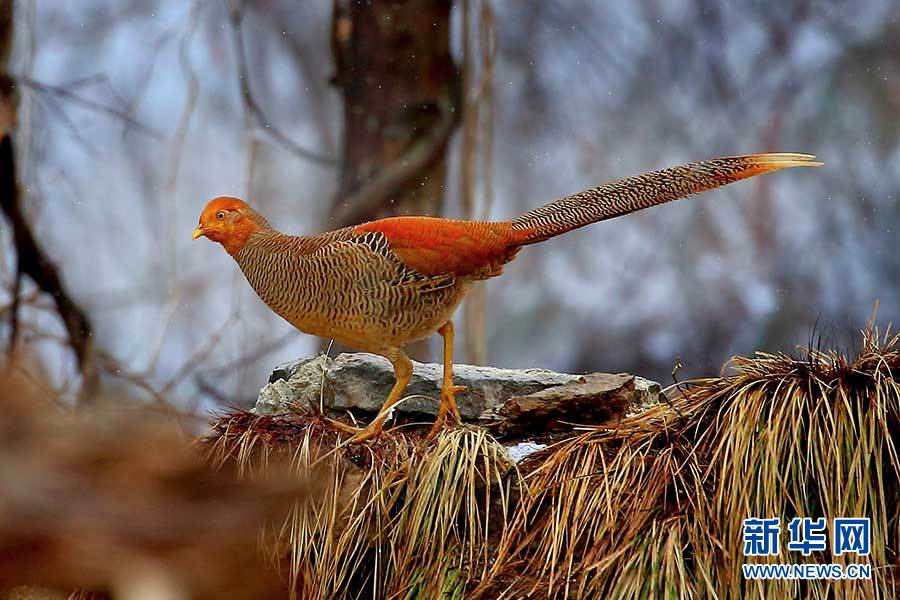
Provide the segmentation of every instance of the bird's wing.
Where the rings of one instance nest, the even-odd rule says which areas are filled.
[[[392,217],[363,224],[354,228],[354,232],[359,235],[376,233],[384,236],[391,251],[405,266],[427,276],[451,275],[484,278],[500,274],[503,264],[511,260],[532,231],[513,230],[510,223],[465,221],[426,217]]]
[[[415,299],[416,294],[435,292],[451,287],[456,283],[457,275],[450,273],[431,275],[422,273],[404,263],[392,249],[385,235],[379,231],[355,233],[346,239],[335,239],[320,245],[316,250],[305,255],[306,269],[329,282],[319,286],[324,295],[335,294],[325,300],[335,306],[342,306],[349,289],[363,290],[371,299],[386,301],[395,305],[402,304],[405,298]],[[396,294],[399,287],[410,292]]]

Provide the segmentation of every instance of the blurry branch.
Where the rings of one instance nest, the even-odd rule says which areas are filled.
[[[11,52],[14,33],[14,25],[13,14],[14,4],[13,0],[3,0],[0,3],[0,63],[4,69],[8,66],[8,62]]]
[[[471,6],[474,0],[462,0],[462,74],[463,104],[462,127],[463,138],[461,148],[460,173],[460,188],[463,217],[470,220],[476,219],[475,208],[475,199],[477,184],[477,164],[479,156],[479,146],[478,142],[480,97],[472,87],[476,69],[472,39],[472,31]],[[470,292],[463,306],[464,356],[466,361],[472,364],[484,364],[486,356],[485,323],[486,304],[485,286],[478,286]]]
[[[170,217],[167,221],[166,231],[168,242],[164,245],[169,249],[168,260],[170,273],[175,276],[178,263],[176,255],[177,246],[175,242],[176,230],[177,184],[185,143],[185,139],[196,107],[197,99],[199,95],[199,82],[190,60],[189,53],[190,45],[198,26],[200,13],[203,5],[199,0],[195,0],[192,5],[188,26],[179,44],[179,60],[182,72],[187,88],[187,98],[176,128],[169,166],[169,174],[166,186],[167,193],[163,196],[169,204],[168,211]]]
[[[467,219],[475,219],[476,172],[478,153],[478,121],[479,97],[473,89],[473,83],[476,67],[473,52],[471,14],[471,5],[474,0],[463,0],[462,5],[462,72],[463,104],[462,127],[463,133],[462,156],[460,167],[460,185],[463,215]]]
[[[132,385],[136,388],[143,391],[148,395],[158,404],[160,408],[167,412],[171,410],[171,406],[162,394],[151,385],[148,380],[146,374],[134,372],[118,359],[101,349],[97,354],[99,366],[107,373]]]
[[[181,382],[199,367],[203,362],[220,344],[221,339],[224,333],[230,330],[230,324],[233,319],[227,319],[224,325],[212,335],[208,339],[204,346],[197,350],[168,381],[164,385],[161,389],[161,395],[165,396],[169,393]]]
[[[735,96],[734,84],[727,68],[721,56],[721,49],[725,42],[725,28],[721,12],[721,4],[712,0],[702,0],[696,10],[698,29],[705,38],[713,43],[697,47],[704,63],[704,67],[715,95],[720,101],[724,101]]]
[[[17,179],[15,149],[11,135],[16,123],[16,111],[18,100],[16,81],[4,74],[0,78],[0,124],[2,139],[0,143],[0,208],[9,222],[13,232],[13,240],[16,252],[16,269],[13,288],[13,303],[10,313],[11,328],[10,351],[14,351],[18,332],[18,300],[22,275],[28,275],[40,289],[52,297],[67,332],[70,344],[75,354],[82,377],[81,390],[81,400],[88,399],[96,388],[97,378],[91,324],[86,314],[68,293],[56,268],[41,247],[26,220],[20,204],[20,192]],[[0,43],[7,49],[12,35],[12,2],[8,0],[0,5],[0,37]],[[8,57],[8,50],[1,50],[0,57]],[[0,67],[5,68],[5,63],[0,63]]]
[[[179,54],[182,69],[186,72],[187,51],[185,47],[196,30],[201,10],[212,4],[215,0],[194,0],[190,3],[187,15],[187,27],[183,23],[183,18],[175,18],[172,23],[161,32],[152,43],[146,44],[147,54],[150,58],[136,75],[137,84],[127,101],[121,103],[127,107],[128,111],[134,110],[140,102],[144,100],[146,92],[154,78],[154,74],[161,57],[165,55],[164,48],[171,40],[181,35]],[[106,76],[100,77],[114,96],[119,97]],[[180,151],[180,140],[177,132],[174,139],[176,151]],[[67,87],[74,87],[74,82]]]
[[[492,208],[493,200],[493,168],[494,146],[494,67],[497,51],[495,15],[490,0],[483,0],[481,18],[479,25],[480,39],[481,59],[483,70],[479,86],[480,111],[483,127],[482,151],[483,155],[482,168],[483,198],[481,218],[488,219]]]
[[[46,94],[63,98],[90,110],[110,115],[120,120],[145,134],[158,140],[164,139],[163,135],[156,130],[142,123],[127,113],[99,102],[81,96],[64,87],[43,83],[26,76],[19,76],[14,79],[22,85]]]
[[[297,335],[297,330],[291,329],[282,335],[268,342],[261,344],[257,347],[222,365],[205,369],[206,373],[218,376],[229,372],[234,369],[240,368],[257,361],[274,351],[284,346],[284,344]],[[200,373],[196,373],[195,382],[199,391],[215,400],[221,405],[243,405],[247,404],[244,399],[231,397],[219,389]]]
[[[256,178],[257,159],[261,145],[261,136],[257,133],[258,125],[258,120],[252,106],[255,106],[254,97],[251,93],[246,55],[243,39],[243,31],[232,27],[232,32],[235,39],[235,53],[239,57],[238,76],[241,86],[241,100],[244,136],[240,142],[246,153],[245,172],[245,183],[244,196],[252,198],[256,197],[254,185]],[[232,10],[241,10],[240,17],[242,24],[243,20],[243,6],[238,7],[238,2],[244,0],[232,0]]]
[[[104,352],[100,353],[101,365],[104,370],[110,374],[126,381],[148,394],[160,407],[167,411],[172,410],[168,399],[177,387],[196,372],[213,351],[219,346],[223,335],[232,325],[237,316],[235,311],[229,318],[225,319],[222,326],[207,337],[205,343],[188,357],[171,377],[161,385],[157,387],[150,383],[151,373],[155,368],[161,354],[162,345],[158,346],[149,366],[141,372],[132,370],[110,354]],[[169,328],[167,324],[163,331]]]
[[[195,383],[200,393],[213,399],[219,404],[223,406],[228,406],[230,405],[239,406],[243,403],[238,399],[231,397],[214,385],[198,373],[195,377]]]
[[[14,152],[10,139],[7,135],[0,144],[0,192],[0,206],[12,226],[16,253],[16,271],[12,293],[13,299],[8,311],[11,329],[9,344],[10,355],[15,352],[20,331],[18,315],[22,303],[20,299],[21,280],[24,275],[28,275],[42,291],[51,296],[68,335],[68,341],[74,352],[83,378],[82,389],[82,398],[88,397],[96,386],[96,372],[94,362],[91,324],[85,313],[69,296],[55,267],[49,260],[35,239],[22,213],[17,198],[10,196],[7,183],[10,172],[9,156]]]
[[[279,35],[279,42],[285,45],[288,54],[295,62],[297,71],[305,89],[312,100],[309,104],[310,117],[317,125],[320,144],[324,153],[337,155],[337,147],[338,132],[331,126],[334,122],[334,96],[327,79],[322,77],[321,68],[330,68],[330,64],[323,65],[318,56],[309,49],[311,44],[318,46],[315,40],[310,40],[298,35]],[[283,32],[285,15],[273,10],[256,14],[260,18],[266,20],[271,31]],[[313,4],[301,6],[312,8]],[[286,9],[292,10],[289,4]]]
[[[280,336],[272,340],[262,344],[251,350],[241,355],[237,358],[219,366],[209,368],[208,371],[212,373],[221,374],[233,369],[238,368],[249,363],[254,362],[281,348],[292,338],[297,337],[298,331],[292,328]]]
[[[174,191],[184,138],[196,105],[196,101],[199,93],[199,82],[190,60],[189,53],[190,45],[199,23],[199,15],[204,3],[195,0],[192,7],[188,27],[179,45],[179,61],[188,89],[187,99],[176,130],[174,149],[174,155],[179,158],[173,158],[170,170],[170,178],[168,186],[170,191]]]
[[[332,167],[338,165],[339,161],[332,157],[328,157],[307,149],[299,145],[274,126],[262,109],[253,93],[249,78],[249,74],[242,25],[245,5],[243,0],[233,0],[229,13],[238,69],[238,73],[243,101],[258,126],[262,126],[275,140],[287,150],[296,155],[317,164]]]
[[[99,159],[99,153],[95,147],[80,133],[78,128],[68,114],[56,97],[49,95],[45,95],[42,97],[37,97],[46,105],[49,110],[65,127],[68,130],[75,142],[79,144],[91,158],[95,160]]]
[[[12,301],[7,304],[0,306],[0,319],[8,318],[12,321],[16,318],[12,313],[23,305],[32,305],[37,306],[41,296],[39,291],[35,290],[26,297],[24,297],[19,293],[13,294]],[[16,287],[20,290],[21,286],[16,283]],[[15,334],[11,337],[15,338]]]

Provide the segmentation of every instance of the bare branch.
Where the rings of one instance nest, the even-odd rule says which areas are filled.
[[[110,115],[130,125],[143,133],[159,140],[165,139],[163,135],[156,130],[140,122],[127,113],[99,102],[81,96],[63,87],[43,83],[26,76],[15,77],[16,82],[40,92],[64,98],[85,108]]]
[[[291,339],[298,335],[298,331],[294,329],[290,329],[282,335],[259,346],[222,365],[208,368],[207,371],[213,373],[223,373],[236,368],[252,363],[281,348]]]
[[[17,254],[17,278],[27,274],[41,290],[52,297],[69,337],[69,342],[76,356],[82,375],[82,398],[89,397],[97,383],[91,324],[86,314],[68,293],[55,267],[43,250],[34,235],[21,210],[18,183],[16,178],[15,153],[9,130],[4,130],[3,138],[0,142],[0,208],[10,222]],[[12,102],[13,80],[5,77],[1,104]],[[12,314],[16,313],[17,306],[14,299]],[[15,325],[16,317],[12,315],[12,321]]]
[[[230,18],[238,68],[238,73],[243,101],[258,125],[262,125],[279,144],[292,153],[317,164],[332,167],[340,164],[336,158],[324,156],[301,146],[289,138],[279,129],[273,125],[271,120],[267,117],[254,96],[250,83],[242,26],[244,4],[242,0],[237,0],[231,4]]]

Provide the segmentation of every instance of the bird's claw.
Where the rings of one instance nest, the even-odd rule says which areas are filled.
[[[458,385],[453,385],[442,389],[442,396],[448,396],[453,399],[456,393],[461,393],[467,390],[466,386]]]
[[[362,443],[378,437],[382,431],[381,427],[374,427],[370,425],[364,428],[355,427],[334,419],[325,417],[335,428],[345,433],[351,434],[352,436],[347,443]]]
[[[442,388],[441,395],[441,402],[435,422],[426,437],[429,441],[435,438],[441,431],[449,426],[459,425],[461,422],[461,417],[456,404],[455,398],[455,394],[466,391],[467,387],[458,385],[452,385]]]
[[[440,432],[446,429],[449,429],[459,425],[461,422],[458,417],[451,418],[451,414],[449,410],[439,413],[436,419],[425,438],[426,440],[430,441],[437,437]]]
[[[441,404],[439,410],[438,417],[445,416],[449,413],[458,424],[462,420],[455,400],[455,394],[465,392],[467,387],[458,385],[452,385],[442,389],[441,398]]]

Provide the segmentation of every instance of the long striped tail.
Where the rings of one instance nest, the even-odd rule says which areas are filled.
[[[513,221],[512,229],[534,231],[525,240],[524,244],[533,244],[584,226],[692,195],[757,175],[794,167],[820,166],[813,155],[790,153],[765,153],[746,156],[717,158],[664,169],[610,183],[559,199],[523,214]]]

